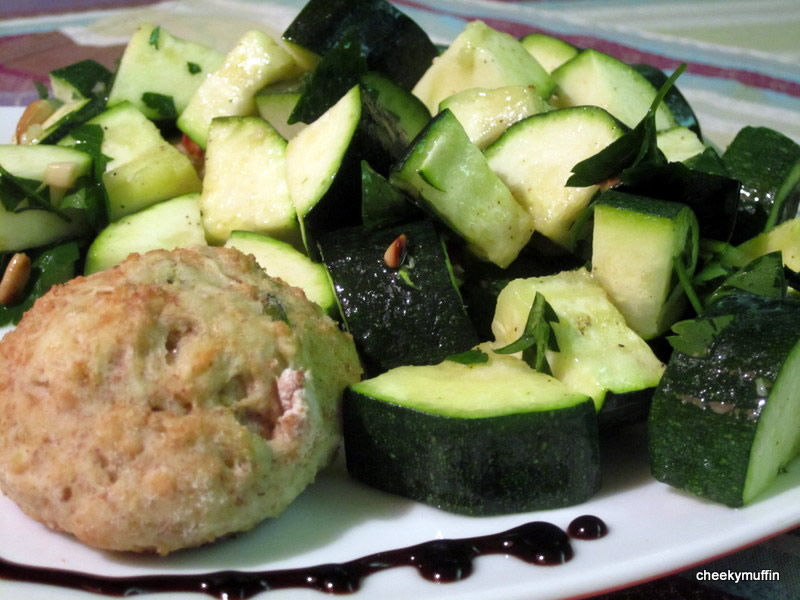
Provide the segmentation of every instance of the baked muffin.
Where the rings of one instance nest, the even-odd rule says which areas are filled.
[[[283,510],[330,461],[340,441],[340,400],[343,389],[360,378],[361,369],[352,339],[298,290],[266,275],[252,258],[232,249],[199,247],[134,255],[116,267],[51,288],[0,343],[0,489],[31,517],[101,549],[167,553],[249,528]]]

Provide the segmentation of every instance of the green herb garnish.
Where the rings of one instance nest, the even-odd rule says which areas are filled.
[[[558,316],[542,294],[536,291],[528,316],[524,330],[520,338],[508,345],[493,351],[499,354],[512,354],[521,351],[523,360],[536,371],[552,374],[546,359],[546,350],[558,351],[557,341],[551,324],[559,321]]]
[[[142,94],[142,101],[147,107],[157,112],[159,119],[176,119],[178,115],[173,98],[174,97],[152,92],[146,92]]]

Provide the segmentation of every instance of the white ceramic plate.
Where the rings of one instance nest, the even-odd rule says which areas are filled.
[[[533,566],[514,558],[497,555],[477,558],[473,575],[455,584],[434,584],[420,578],[412,568],[393,569],[368,577],[354,599],[429,600],[444,598],[510,600],[532,600],[584,596],[624,586],[686,568],[800,525],[800,461],[794,463],[766,495],[747,508],[732,509],[686,495],[653,480],[648,474],[644,430],[635,428],[604,444],[603,489],[589,503],[564,509],[488,518],[461,517],[375,491],[349,479],[340,461],[326,471],[284,514],[239,537],[165,558],[110,554],[94,551],[25,517],[13,503],[0,495],[0,553],[8,560],[111,576],[214,571],[224,569],[258,570],[303,567],[332,562],[343,562],[379,551],[406,546],[437,538],[467,537],[499,532],[533,520],[546,520],[564,528],[581,513],[601,516],[611,530],[603,540],[574,542],[574,560],[557,567]],[[66,589],[0,580],[0,597],[35,599],[96,598],[93,594]],[[271,600],[321,599],[322,593],[310,590],[283,590],[260,595]],[[8,140],[20,108],[0,108],[0,140]],[[197,595],[171,593],[170,598],[203,598]]]

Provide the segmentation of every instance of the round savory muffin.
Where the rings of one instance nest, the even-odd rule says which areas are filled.
[[[42,297],[0,344],[0,488],[29,515],[54,529],[70,532],[85,543],[103,549],[167,553],[240,531],[282,511],[332,458],[340,439],[340,399],[343,388],[359,379],[361,371],[353,340],[300,291],[266,275],[252,258],[232,249],[200,247],[135,255],[114,268],[55,287]]]

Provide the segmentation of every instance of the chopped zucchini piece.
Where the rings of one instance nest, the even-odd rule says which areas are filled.
[[[111,71],[97,61],[86,59],[49,72],[49,78],[53,95],[57,99],[64,103],[70,103],[79,100],[95,97],[104,97],[112,77]]]
[[[548,350],[547,357],[552,374],[574,391],[591,396],[600,410],[609,391],[619,394],[655,387],[665,367],[644,340],[629,327],[602,287],[585,268],[549,276],[512,280],[499,294],[492,329],[498,344],[505,345],[518,339],[524,328],[532,302],[538,290],[552,307],[560,320],[552,325],[559,351]]]
[[[461,91],[443,100],[439,106],[439,110],[450,109],[465,129],[471,141],[481,149],[485,149],[493,142],[510,126],[528,116],[551,110],[550,106],[530,86],[506,86],[494,89],[476,88]]]
[[[286,171],[286,142],[269,123],[257,116],[218,117],[211,121],[205,164],[205,173],[200,201],[204,227],[209,243],[222,245],[234,230],[254,231],[295,244],[301,243],[295,209],[289,194]]]
[[[285,82],[281,82],[265,87],[254,97],[259,115],[273,126],[284,139],[289,140],[305,127],[306,123],[300,122],[289,124],[288,120],[301,95],[303,86],[302,77]]]
[[[477,256],[503,267],[511,263],[530,239],[533,231],[532,220],[525,209],[516,201],[510,191],[490,168],[482,152],[473,144],[452,112],[445,110],[436,116],[417,138],[404,159],[393,171],[390,180],[443,222],[466,241],[469,247]]]
[[[659,480],[697,495],[732,506],[751,503],[770,486],[787,463],[800,452],[800,403],[797,391],[800,387],[800,303],[793,300],[770,298],[748,294],[736,294],[723,297],[693,321],[681,323],[675,350],[653,398],[648,427],[651,472]]]
[[[578,53],[578,49],[571,44],[563,40],[541,33],[532,33],[526,35],[519,40],[522,45],[542,66],[548,73],[552,73],[559,66],[572,58]]]
[[[732,264],[736,266],[743,266],[758,257],[776,251],[781,251],[783,258],[784,264],[794,271],[800,271],[800,217],[784,222],[767,232],[761,234],[743,243],[736,248],[735,259]]]
[[[315,238],[323,231],[358,223],[360,218],[360,204],[358,200],[358,173],[360,169],[359,127],[362,117],[361,91],[355,86],[321,117],[306,127],[288,142],[286,150],[288,188],[298,216],[304,244],[310,255],[315,255]]]
[[[680,126],[660,131],[657,134],[657,145],[669,162],[683,162],[704,152],[706,147],[694,131],[684,126]]]
[[[577,163],[597,153],[623,134],[623,127],[603,108],[585,106],[555,110],[531,116],[513,125],[493,144],[486,151],[486,157],[491,168],[509,188],[516,198],[529,212],[537,232],[566,249],[573,249],[572,227],[598,189],[598,186],[566,187],[566,182]]]
[[[297,46],[310,50],[319,55],[324,55],[333,48],[347,35],[355,33],[366,57],[368,68],[385,74],[405,89],[411,89],[439,52],[421,27],[392,4],[384,0],[309,0],[283,34],[283,39]]]
[[[257,111],[255,100],[256,93],[270,83],[299,75],[299,67],[290,54],[274,40],[263,32],[252,30],[245,33],[234,48],[227,54],[221,67],[204,79],[191,98],[186,108],[177,120],[178,127],[201,148],[205,148],[212,119],[221,116],[240,116],[255,115]]]
[[[131,253],[136,252],[141,254],[153,249],[171,249],[205,244],[197,192],[158,203],[134,214],[125,216],[110,224],[98,234],[88,249],[84,273],[89,274],[109,268],[121,262]]]
[[[322,307],[325,312],[332,317],[338,315],[338,306],[326,267],[322,264],[313,261],[289,244],[269,236],[247,231],[232,231],[224,246],[236,248],[244,253],[253,255],[260,266],[271,276],[281,279],[290,285],[301,288],[308,298]]]
[[[345,452],[348,471],[353,477],[377,488],[450,511],[471,515],[488,515],[556,508],[584,502],[596,492],[600,484],[597,420],[591,399],[571,391],[553,377],[534,371],[519,359],[487,351],[488,361],[467,365],[448,360],[432,366],[403,366],[346,389],[343,410]]]
[[[373,71],[365,74],[361,77],[360,85],[367,98],[371,98],[374,104],[382,107],[383,111],[389,115],[401,137],[400,145],[403,151],[427,124],[432,116],[424,104],[415,96],[385,76]]]
[[[434,364],[449,355],[465,351],[479,342],[468,318],[453,278],[450,263],[441,238],[430,221],[418,221],[378,230],[357,227],[333,231],[320,239],[322,258],[332,277],[346,326],[352,335],[364,361],[366,370],[373,375],[401,365]]]
[[[512,36],[494,29],[481,21],[471,21],[441,55],[437,57],[411,91],[424,102],[433,115],[437,112],[440,102],[453,94],[472,88],[494,88],[512,85],[530,86],[543,98],[548,98],[553,90],[554,84],[549,75],[529,52]]]
[[[685,205],[610,190],[601,194],[594,206],[594,224],[592,240],[592,275],[604,288],[631,328],[646,340],[656,337],[668,329],[680,316],[685,308],[686,297],[675,273],[675,260],[681,261],[688,277],[692,277],[697,262],[699,239],[699,227],[694,213]]]
[[[731,243],[740,243],[774,227],[787,220],[798,216],[800,205],[800,145],[781,133],[767,127],[743,127],[725,150],[722,159],[731,176],[742,182],[736,224],[731,239]]]
[[[129,101],[151,119],[169,118],[146,94],[157,95],[171,100],[175,113],[171,118],[176,118],[187,106],[191,97],[206,77],[217,70],[222,64],[224,57],[220,52],[203,44],[181,39],[172,35],[161,27],[145,24],[139,26],[130,39],[121,58],[108,99],[109,107],[124,101]]]
[[[602,107],[632,129],[642,120],[656,96],[657,90],[647,79],[632,67],[611,56],[593,49],[585,49],[553,71],[552,76],[556,86],[555,98],[550,101],[557,107],[564,107],[590,105]],[[661,103],[656,112],[656,126],[658,130],[670,128],[678,125],[667,104]]]
[[[326,112],[289,141],[287,148],[287,174],[290,194],[300,220],[303,241],[310,256],[316,256],[316,241],[319,236],[335,229],[361,223],[361,192],[360,183],[361,161],[366,159],[376,171],[385,175],[393,161],[401,155],[410,141],[409,137],[418,125],[420,115],[411,107],[408,113],[416,113],[417,118],[411,118],[393,104],[409,99],[409,93],[397,86],[381,86],[379,91],[374,83],[380,76],[376,76],[368,83],[355,85]]]
[[[113,221],[164,200],[200,191],[201,185],[200,178],[189,159],[164,139],[156,126],[129,102],[122,102],[87,121],[88,123],[101,126],[103,130],[101,153],[112,159],[107,163],[102,179],[107,193],[109,221]],[[67,146],[73,145],[77,142],[69,136],[62,139],[60,144]]]

